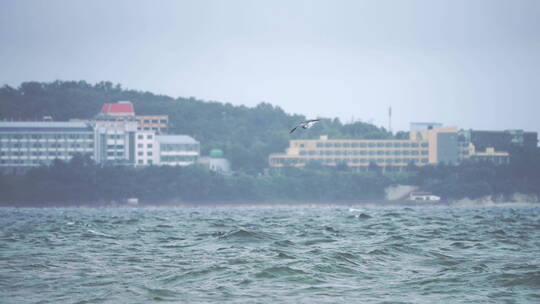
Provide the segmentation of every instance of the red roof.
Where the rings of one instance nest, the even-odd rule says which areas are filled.
[[[130,115],[134,115],[134,109],[132,104],[130,103],[116,103],[114,104],[104,104],[102,107],[101,112],[102,114],[115,115],[123,115],[121,114]]]

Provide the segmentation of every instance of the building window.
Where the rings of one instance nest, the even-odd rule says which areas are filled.
[[[147,148],[151,148],[154,146],[151,144],[147,144]]]
[[[137,138],[142,140],[144,137],[143,135],[138,135]]]
[[[139,148],[143,148],[144,145],[142,144],[138,144],[137,147]]]
[[[138,156],[142,156],[145,154],[142,152],[138,152]]]
[[[151,156],[154,154],[150,151],[148,151],[147,154],[147,156]]]
[[[147,135],[147,139],[152,139],[153,137],[153,135]]]

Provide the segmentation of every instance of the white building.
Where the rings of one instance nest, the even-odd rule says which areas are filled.
[[[27,167],[43,165],[49,165],[56,159],[67,161],[71,159],[77,153],[93,157],[94,147],[94,134],[92,126],[86,123],[74,122],[59,122],[42,121],[38,122],[0,122],[0,167],[4,168]]]
[[[159,165],[174,165],[185,166],[193,164],[198,161],[200,153],[200,143],[188,135],[155,135],[157,145],[158,143],[159,159]]]
[[[135,138],[137,130],[137,122],[95,121],[94,123],[95,141],[94,160],[99,163],[104,163],[133,165],[135,162]]]
[[[159,158],[158,145],[156,141],[156,134],[152,131],[139,131],[136,136],[136,146],[135,165],[138,166],[155,165],[159,164]]]

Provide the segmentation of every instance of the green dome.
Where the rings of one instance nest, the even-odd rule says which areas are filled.
[[[209,157],[216,158],[222,158],[223,156],[223,151],[219,149],[212,149],[209,154],[211,156]]]

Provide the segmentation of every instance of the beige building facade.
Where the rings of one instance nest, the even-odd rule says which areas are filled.
[[[269,159],[270,167],[278,167],[291,166],[302,167],[312,162],[330,166],[335,166],[341,164],[361,170],[366,170],[372,162],[386,170],[398,170],[411,164],[419,166],[443,162],[448,163],[454,163],[458,162],[457,127],[426,128],[418,128],[411,132],[409,139],[400,140],[396,139],[373,140],[363,139],[330,139],[326,136],[322,136],[318,139],[298,140],[291,140],[288,147],[284,153],[270,154]]]

